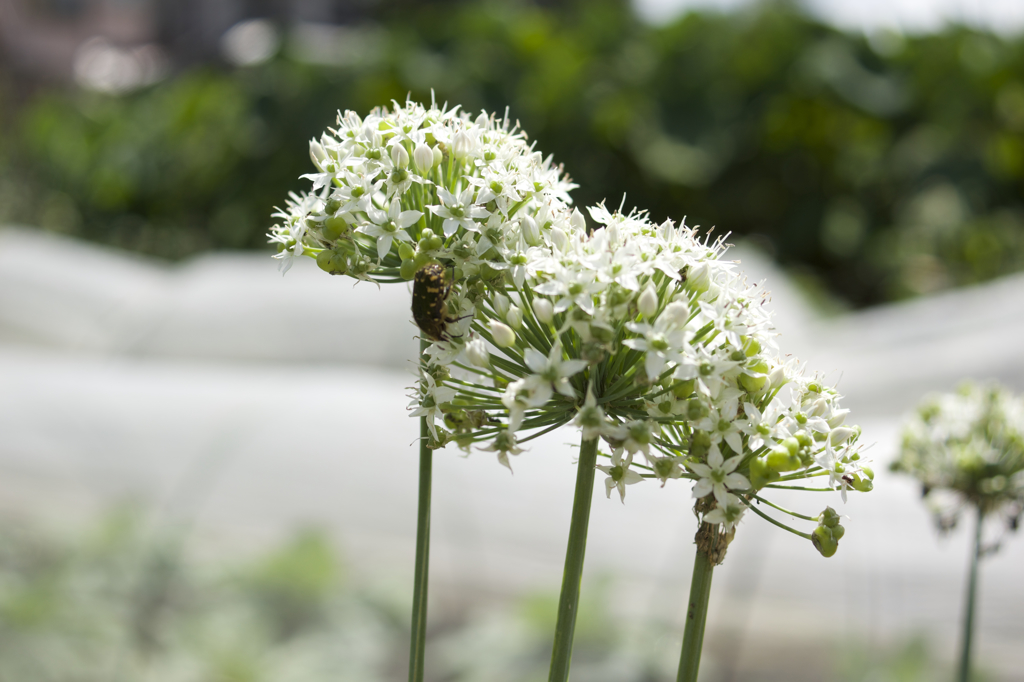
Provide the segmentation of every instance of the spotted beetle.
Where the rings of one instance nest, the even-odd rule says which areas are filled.
[[[447,334],[446,327],[448,323],[455,322],[458,318],[449,317],[446,302],[453,284],[445,280],[444,267],[438,263],[428,263],[415,273],[412,298],[412,312],[415,323],[433,341],[450,341],[452,337]]]

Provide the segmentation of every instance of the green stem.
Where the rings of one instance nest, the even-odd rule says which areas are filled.
[[[809,521],[817,522],[819,518],[800,514],[775,504],[770,501],[755,494],[752,494],[751,497],[756,500],[765,504],[775,509],[794,517]]]
[[[754,505],[749,505],[746,507],[757,515],[774,525],[807,540],[811,540],[811,534],[800,532],[772,518],[760,510]]]
[[[549,676],[549,682],[565,682],[568,678],[571,659],[572,645],[579,601],[580,588],[596,468],[598,439],[583,440],[581,444],[573,508],[555,632]]]
[[[690,590],[677,682],[696,682],[699,668],[707,614],[712,577],[714,567],[706,552],[698,547],[695,557]]]
[[[424,675],[424,660],[426,627],[429,556],[431,491],[432,475],[432,450],[427,447],[429,434],[427,423],[427,416],[422,416],[420,422],[420,443],[417,533],[414,576],[414,590],[410,639],[409,682],[422,682]],[[421,339],[420,346],[421,360],[430,343]]]
[[[958,678],[959,682],[970,682],[970,667],[976,599],[977,576],[981,550],[982,528],[984,516],[982,509],[978,508],[973,551],[971,557],[966,599],[965,612],[963,622],[962,645]]]

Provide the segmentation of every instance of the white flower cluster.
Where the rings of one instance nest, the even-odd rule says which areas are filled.
[[[1000,387],[965,384],[956,392],[929,397],[907,421],[903,431],[900,456],[892,465],[892,470],[911,474],[920,481],[941,528],[946,529],[954,526],[965,504],[977,507],[985,515],[996,513],[1002,515],[1012,530],[1016,528],[1024,511],[1024,399]]]
[[[721,259],[723,243],[701,243],[693,229],[667,222],[655,226],[643,214],[621,215],[596,206],[589,211],[598,228],[588,232],[579,212],[550,212],[543,244],[529,248],[523,274],[488,283],[489,295],[474,301],[474,318],[456,341],[435,343],[427,371],[432,380],[417,401],[449,405],[432,414],[445,420],[433,433],[439,445],[452,440],[463,446],[486,440],[505,465],[523,442],[571,420],[587,439],[601,437],[611,448],[611,463],[603,467],[608,492],[647,479],[695,479],[694,496],[713,495],[717,503],[704,520],[733,528],[761,488],[821,475],[845,497],[847,489],[870,490],[873,472],[863,467],[853,447],[860,430],[843,425],[848,411],[840,408],[838,394],[819,380],[802,376],[795,363],[778,360],[770,320],[761,304],[767,294],[760,286],[749,286],[731,263]],[[644,464],[632,461],[639,452]]]
[[[626,486],[644,479],[692,479],[695,497],[714,496],[703,519],[731,530],[751,505],[760,490],[814,477],[827,477],[830,489],[869,491],[873,474],[862,466],[854,446],[860,430],[845,426],[838,394],[819,380],[802,376],[795,362],[779,360],[769,316],[761,305],[768,292],[747,284],[731,262],[722,260],[725,244],[700,240],[694,229],[668,221],[655,225],[642,213],[609,212],[603,205],[589,209],[596,230],[570,202],[571,184],[505,120],[410,103],[361,118],[350,112],[339,117],[339,127],[311,144],[313,192],[291,200],[271,234],[285,269],[295,256],[314,256],[325,271],[381,282],[407,281],[426,273],[447,272],[445,284],[435,281],[414,295],[414,313],[429,340],[411,408],[428,422],[431,447],[477,445],[494,452],[505,466],[525,442],[572,421],[587,440],[602,438],[609,446],[606,487],[624,498]],[[843,529],[831,515],[828,526],[818,518],[833,550]]]
[[[493,277],[500,270],[522,268],[521,256],[531,244],[537,244],[548,211],[564,208],[573,184],[527,143],[525,135],[507,120],[481,114],[474,119],[457,109],[408,103],[390,110],[374,110],[365,119],[350,111],[338,115],[338,126],[310,143],[310,156],[318,172],[303,176],[313,182],[312,191],[292,198],[274,217],[278,219],[269,236],[278,247],[282,270],[286,271],[297,256],[313,256],[324,271],[383,282],[411,280],[417,270],[432,260],[460,265],[460,278],[475,276]]]

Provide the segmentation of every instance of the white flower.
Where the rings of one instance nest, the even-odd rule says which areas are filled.
[[[533,288],[536,292],[547,296],[558,297],[553,310],[556,314],[562,312],[575,305],[590,315],[594,315],[594,295],[600,292],[606,285],[597,281],[592,271],[581,269],[572,269],[564,268],[555,273],[555,278]]]
[[[489,446],[481,448],[482,450],[496,452],[500,464],[512,471],[508,456],[521,454],[522,450],[517,444],[515,433],[509,430],[500,430]]]
[[[736,419],[738,410],[738,400],[726,400],[717,407],[713,406],[709,409],[708,415],[697,423],[697,427],[708,433],[712,443],[717,444],[725,441],[735,454],[743,454],[741,428],[742,422]]]
[[[650,446],[653,440],[660,435],[660,427],[657,422],[651,421],[636,420],[625,424],[625,438],[623,441],[623,447],[631,454],[639,451],[643,453],[646,458],[650,459]]]
[[[655,476],[662,481],[662,488],[666,485],[668,479],[676,479],[682,477],[682,457],[650,457],[649,463],[654,472]]]
[[[342,203],[338,211],[348,213],[367,212],[372,206],[372,199],[384,184],[384,178],[376,179],[372,176],[359,176],[350,172],[345,172],[343,185],[333,191],[331,197]]]
[[[435,421],[441,414],[441,406],[451,401],[458,394],[455,389],[442,384],[438,385],[432,375],[426,371],[421,371],[421,377],[420,392],[409,406],[414,408],[410,415],[416,417],[425,417],[429,430],[436,441],[437,438]]]
[[[755,452],[764,447],[773,447],[777,442],[775,429],[781,415],[782,406],[780,401],[775,400],[767,408],[763,415],[754,404],[748,402],[744,403],[744,412],[747,418],[738,422],[738,428],[749,436],[747,444],[750,451]]]
[[[707,464],[699,463],[687,463],[688,468],[700,477],[693,489],[693,496],[698,499],[714,492],[714,494],[720,505],[725,505],[729,495],[726,489],[750,489],[750,484],[746,477],[734,472],[743,458],[741,454],[724,460],[717,446],[713,444],[709,451]]]
[[[521,425],[527,409],[541,407],[549,401],[554,393],[550,383],[537,376],[531,376],[510,383],[502,397],[502,402],[509,411],[509,422],[508,429],[513,432],[518,430]]]
[[[570,398],[575,398],[576,394],[569,382],[568,378],[583,370],[587,365],[587,361],[575,359],[564,359],[561,342],[556,342],[547,356],[532,348],[527,348],[524,353],[527,366],[538,376],[544,380],[550,382],[555,391]]]
[[[603,410],[597,403],[591,387],[588,386],[587,394],[583,405],[579,410],[573,422],[576,426],[580,428],[584,439],[589,440],[604,436],[618,440],[622,440],[625,436],[625,430],[607,419]]]
[[[710,511],[703,516],[703,522],[711,524],[723,524],[725,532],[728,532],[737,525],[741,519],[746,508],[741,499],[734,495],[727,493],[721,501],[716,497],[719,506]]]
[[[389,211],[386,213],[371,206],[366,211],[372,223],[361,225],[357,230],[358,231],[376,238],[376,242],[378,258],[382,259],[389,252],[394,238],[403,241],[412,241],[410,235],[406,233],[405,229],[417,222],[423,214],[419,211],[414,210],[402,211],[400,200],[396,198],[391,201]]]
[[[272,257],[279,260],[279,270],[283,276],[292,266],[296,259],[304,255],[305,249],[301,240],[299,240],[290,248],[286,248]]]
[[[627,486],[643,481],[642,477],[630,468],[632,461],[632,454],[628,454],[624,462],[622,458],[622,448],[613,451],[610,465],[597,465],[597,468],[607,474],[609,478],[605,479],[606,495],[610,500],[611,490],[618,489],[620,500],[623,504]]]
[[[444,218],[443,231],[446,236],[452,236],[460,226],[468,231],[477,232],[480,226],[474,219],[485,219],[490,215],[485,207],[472,204],[475,190],[472,186],[468,186],[457,197],[442,186],[437,188],[437,193],[442,205],[431,205],[427,207],[436,215]]]
[[[669,363],[677,361],[682,350],[687,336],[686,330],[678,326],[676,318],[662,314],[654,324],[629,322],[626,327],[631,331],[642,336],[635,338],[627,339],[622,343],[632,349],[644,352],[645,372],[651,380],[657,379]]]

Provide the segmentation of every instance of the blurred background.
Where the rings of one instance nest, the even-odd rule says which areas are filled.
[[[731,234],[732,256],[773,291],[782,348],[839,383],[876,461],[876,490],[845,505],[848,532],[838,555],[826,562],[807,543],[748,518],[716,578],[702,680],[939,680],[951,677],[968,540],[962,531],[938,540],[914,484],[884,471],[897,446],[900,417],[929,390],[949,390],[965,378],[994,379],[1024,390],[1024,5],[1015,1],[896,0],[852,3],[637,0],[458,2],[287,0],[0,0],[0,680],[403,680],[415,529],[415,421],[405,415],[415,346],[404,287],[374,288],[324,276],[310,261],[281,279],[264,241],[273,206],[306,186],[307,144],[347,108],[361,113],[407,96],[508,113],[581,185],[573,197],[581,207],[603,200]],[[571,435],[555,433],[516,459],[513,477],[484,453],[436,457],[430,674],[436,680],[544,680],[573,486]],[[674,680],[695,528],[688,488],[631,487],[627,505],[595,499],[575,680]],[[1012,537],[983,567],[978,656],[985,680],[1024,680],[1024,542]],[[843,503],[832,495],[787,503],[810,515]]]

